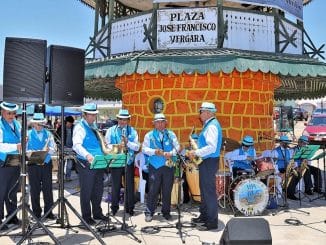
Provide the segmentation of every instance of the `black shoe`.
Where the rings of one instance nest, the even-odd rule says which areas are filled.
[[[95,225],[96,223],[96,221],[94,219],[90,218],[86,219],[85,218],[85,222],[89,225]]]
[[[7,224],[20,225],[21,223],[21,221],[15,216],[11,218],[7,223]]]
[[[313,192],[310,190],[306,191],[305,190],[305,194],[309,195],[313,195]]]
[[[293,200],[300,200],[294,195],[288,195],[287,198]]]
[[[199,224],[203,224],[207,221],[200,216],[196,218],[192,218],[191,221],[193,223]]]
[[[318,188],[314,188],[314,192],[319,193],[317,194],[322,194],[322,190]]]
[[[57,218],[57,216],[52,213],[50,213],[45,217],[48,219],[52,220],[56,220]]]
[[[133,210],[129,210],[127,213],[131,216],[135,215],[134,214],[134,211]]]
[[[0,231],[4,231],[9,229],[10,228],[6,225],[8,224],[4,224],[0,230]],[[3,222],[0,222],[0,226],[2,223]]]
[[[117,210],[111,210],[112,217],[113,216],[115,216],[117,212]]]
[[[218,224],[214,223],[207,223],[197,226],[198,230],[203,231],[213,230],[218,229]]]
[[[107,221],[108,219],[108,217],[102,214],[98,216],[96,216],[92,217],[96,220],[100,220]]]
[[[173,217],[169,214],[163,214],[163,217],[167,220],[169,220]]]

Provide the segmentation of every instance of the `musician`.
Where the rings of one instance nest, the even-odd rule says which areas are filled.
[[[308,161],[308,163],[307,168],[303,177],[305,188],[305,193],[308,195],[313,195],[313,193],[312,188],[315,192],[319,193],[321,192],[322,180],[321,172],[320,169],[311,165],[310,161]],[[294,154],[299,151],[303,147],[307,146],[309,143],[308,137],[306,136],[301,136],[298,140],[298,145],[292,150],[294,150]],[[295,160],[297,169],[300,173],[301,166],[303,159],[299,158],[300,159]],[[313,175],[314,181],[314,187],[312,183],[311,175]]]
[[[93,161],[96,155],[103,155],[103,153],[99,139],[96,132],[96,126],[95,122],[98,112],[96,104],[91,103],[89,104],[85,104],[82,109],[83,114],[83,118],[79,123],[75,125],[73,132],[73,149],[77,155],[77,162],[76,167],[78,172],[80,187],[80,202],[82,217],[88,225],[93,225],[96,223],[94,219],[107,220],[107,217],[102,214],[101,202],[103,193],[103,180],[104,169],[90,169],[90,165]]]
[[[287,168],[290,161],[293,157],[293,150],[289,148],[289,143],[290,145],[291,141],[288,136],[284,135],[282,135],[279,140],[280,142],[279,146],[272,150],[272,156],[276,161],[276,175],[279,171],[279,173],[284,174],[285,173]],[[287,198],[294,200],[298,200],[298,199],[295,195],[295,189],[296,185],[292,184],[297,181],[295,176],[294,175],[292,179],[295,181],[295,182],[289,183],[287,190]],[[284,176],[284,177],[287,183],[289,176]]]
[[[53,136],[50,131],[44,128],[46,121],[44,117],[43,113],[34,113],[32,120],[31,118],[32,129],[29,130],[27,134],[28,138],[27,145],[27,149],[26,153],[43,150],[48,151],[48,154],[47,154],[43,164],[36,163],[31,161],[28,164],[28,173],[30,189],[32,209],[36,217],[39,218],[41,217],[42,209],[40,205],[40,194],[42,190],[44,202],[44,214],[48,212],[51,208],[53,204],[52,174],[52,162],[51,157],[55,152],[55,144]],[[53,220],[57,218],[51,211],[47,216],[47,218]]]
[[[2,102],[0,105],[1,110],[0,127],[0,165],[3,166],[6,160],[7,154],[17,154],[21,152],[21,125],[15,118],[18,105],[11,103],[6,102]],[[17,195],[18,187],[17,182],[19,177],[20,171],[20,167],[18,166],[12,167],[7,166],[3,167],[0,167],[0,177],[1,181],[0,190],[0,225],[4,216],[4,204],[6,205],[7,215],[8,216],[14,212],[17,208]],[[20,225],[20,221],[15,214],[7,223],[8,224]],[[7,230],[9,227],[5,224],[1,230]]]
[[[204,160],[199,165],[199,183],[201,196],[200,213],[199,217],[192,219],[192,222],[204,224],[198,228],[201,230],[208,230],[217,229],[218,225],[218,207],[216,189],[216,177],[215,175],[218,169],[219,158],[222,141],[222,130],[220,125],[215,116],[216,108],[214,104],[209,102],[203,102],[199,111],[200,115],[200,119],[203,124],[203,128],[198,139],[198,145],[199,149],[189,151],[187,154],[190,159],[194,158],[196,156],[200,157]]]
[[[139,150],[140,144],[138,140],[138,134],[134,128],[129,125],[131,116],[127,109],[120,109],[118,114],[116,115],[118,122],[118,124],[111,127],[107,130],[105,137],[105,141],[109,148],[114,144],[124,145],[127,149],[127,168],[125,174],[125,167],[114,167],[110,168],[112,179],[112,199],[111,210],[113,215],[115,215],[119,208],[120,190],[121,186],[122,176],[126,176],[126,192],[125,209],[127,214],[128,212],[130,216],[134,216],[134,168],[135,152]]]
[[[253,162],[255,158],[256,160],[256,151],[254,147],[254,140],[252,136],[247,135],[242,139],[241,146],[240,148],[236,149],[230,153],[226,154],[225,157],[227,161],[232,166],[229,166],[233,173],[233,177],[235,178],[239,175],[239,171],[243,171],[253,173],[254,171],[253,166]]]
[[[65,119],[64,139],[64,149],[68,151],[72,149],[72,144],[73,146],[72,139],[74,124],[74,118],[71,116],[67,116]],[[65,161],[64,171],[65,169],[65,181],[71,181],[71,170],[73,166],[74,162],[75,161],[71,158],[70,158]],[[60,125],[56,131],[56,135],[58,136],[58,143],[60,146],[61,142],[61,135],[62,125]]]
[[[174,168],[171,163],[173,158],[176,156],[180,146],[176,136],[174,132],[167,129],[167,120],[164,114],[161,113],[155,114],[153,122],[155,128],[145,135],[142,150],[144,154],[148,155],[149,167],[149,191],[146,204],[147,206],[145,213],[145,222],[151,222],[157,205],[158,195],[162,189],[162,211],[163,217],[167,220],[171,219],[170,211],[171,203],[171,194],[174,181]]]

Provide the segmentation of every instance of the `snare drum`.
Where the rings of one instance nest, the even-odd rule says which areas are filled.
[[[218,172],[216,175],[216,191],[218,199],[219,201],[223,196],[228,195],[228,191],[231,181],[231,172]]]
[[[263,158],[256,159],[255,162],[257,171],[256,176],[258,177],[265,178],[269,175],[270,175],[274,173],[275,169],[273,161],[271,157],[261,157]]]
[[[201,200],[199,182],[199,171],[198,167],[193,164],[187,164],[186,169],[186,179],[189,187],[190,193],[192,197],[193,200],[196,201],[200,202]]]
[[[234,204],[237,209],[246,216],[250,216],[257,215],[261,214],[267,206],[269,195],[267,186],[262,182],[258,180],[250,178],[246,179],[239,180],[239,178],[237,178],[239,182],[235,182],[235,184],[231,183],[230,188],[235,188],[230,190],[230,195],[233,195]]]

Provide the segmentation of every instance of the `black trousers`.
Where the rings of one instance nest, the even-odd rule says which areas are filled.
[[[218,167],[219,158],[206,158],[199,166],[199,182],[201,197],[201,202],[199,212],[200,210],[200,216],[209,223],[217,224],[218,220],[218,206],[216,190],[216,174]]]
[[[319,168],[309,165],[308,167],[309,169],[309,173],[310,171],[309,177],[313,176],[314,181],[313,186],[315,191],[320,190],[321,190],[322,186],[322,179],[321,170]]]
[[[5,204],[7,212],[7,216],[8,216],[14,212],[17,208],[17,193],[19,186],[18,181],[20,173],[20,167],[18,166],[16,167],[0,167],[0,178],[1,182],[0,187],[0,223],[2,222],[1,221],[4,217],[4,204]]]
[[[89,169],[89,162],[79,159],[76,165],[79,175],[78,174],[80,185],[80,202],[82,217],[85,220],[90,219],[93,212],[93,217],[99,217],[103,215],[101,205],[102,198],[103,192],[103,179],[104,169]],[[81,166],[82,163],[85,167]]]
[[[161,211],[163,215],[170,214],[171,202],[171,195],[174,179],[174,168],[166,167],[168,166],[163,166],[157,169],[156,169],[151,165],[149,165],[149,191],[147,199],[147,210],[145,211],[146,215],[154,215],[155,210],[157,206],[159,192],[162,191],[162,209]]]
[[[110,168],[111,172],[112,182],[112,200],[111,209],[114,214],[119,208],[120,191],[122,182],[122,178],[125,174],[125,168],[123,167],[119,167],[117,168]],[[134,164],[129,164],[131,165],[127,165],[126,180],[126,185],[125,189],[126,193],[125,208],[126,212],[133,211],[134,207],[134,201],[135,203],[134,196]]]
[[[41,217],[42,210],[40,204],[40,194],[42,190],[44,202],[44,214],[52,207],[53,203],[53,199],[52,176],[52,160],[48,164],[42,165],[28,165],[28,173],[30,189],[31,201],[33,213],[38,217]]]

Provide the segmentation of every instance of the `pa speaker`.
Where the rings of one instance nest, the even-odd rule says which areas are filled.
[[[47,45],[45,40],[7,37],[5,42],[4,63],[3,86],[3,100],[11,102],[21,102],[42,103],[44,98],[44,88],[46,72],[46,47]]]
[[[220,240],[220,245],[238,245],[253,244],[257,245],[264,244],[272,244],[272,239],[270,230],[268,222],[262,218],[233,218],[228,222]]]
[[[85,57],[85,50],[69,47],[60,46],[54,45],[49,46],[49,58],[48,62],[49,70],[49,103],[53,104],[62,105],[68,105],[72,106],[76,105],[82,105],[84,97],[84,79]]]

